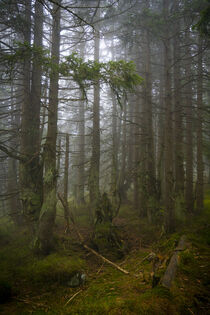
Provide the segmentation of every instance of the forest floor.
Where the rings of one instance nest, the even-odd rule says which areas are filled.
[[[210,198],[205,200],[205,211],[200,215],[189,219],[177,232],[169,237],[161,237],[161,232],[154,226],[148,227],[147,223],[139,220],[137,214],[128,207],[124,206],[121,210],[119,218],[115,221],[115,225],[119,228],[123,241],[126,245],[128,251],[122,259],[113,259],[118,265],[130,273],[127,275],[112,267],[84,249],[79,243],[76,236],[73,232],[67,237],[63,232],[62,219],[58,220],[58,248],[56,252],[43,259],[39,259],[33,256],[30,249],[28,236],[25,231],[17,231],[12,224],[1,218],[0,225],[0,297],[7,290],[12,295],[9,299],[0,305],[0,313],[5,315],[26,314],[82,314],[86,315],[103,314],[117,315],[124,314],[182,314],[210,314]],[[180,260],[175,279],[170,290],[160,285],[152,288],[152,262],[149,258],[149,253],[155,253],[162,263],[160,267],[160,276],[164,273],[167,265],[182,234],[186,235],[187,241],[186,249],[180,253]],[[73,288],[69,287],[67,280],[70,275],[79,270],[86,274],[86,280],[83,285]],[[78,224],[83,235],[88,238],[89,231],[85,226],[85,220],[81,215],[78,219]],[[112,260],[112,256],[108,252],[106,257]]]

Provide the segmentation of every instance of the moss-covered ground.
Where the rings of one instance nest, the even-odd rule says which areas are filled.
[[[0,227],[0,295],[4,301],[0,306],[0,313],[5,315],[26,314],[82,314],[86,315],[99,314],[160,314],[209,314],[210,304],[210,195],[205,201],[205,209],[203,213],[193,217],[174,234],[166,237],[161,236],[161,230],[154,226],[148,227],[147,221],[141,221],[135,211],[125,205],[121,210],[119,218],[115,220],[115,225],[119,228],[119,232],[125,247],[125,256],[119,259],[115,258],[115,263],[129,271],[129,276],[105,263],[95,256],[82,248],[72,228],[72,232],[69,236],[62,233],[65,229],[61,211],[58,212],[57,225],[57,247],[55,252],[45,258],[33,256],[30,245],[30,237],[26,230],[17,230],[9,220],[1,218]],[[158,285],[152,289],[152,262],[145,258],[152,252],[157,254],[161,262],[159,274],[163,274],[180,237],[183,233],[187,238],[187,248],[180,255],[180,261],[175,280],[170,290]],[[68,281],[72,274],[78,270],[86,274],[86,280],[84,284],[75,288],[68,287]],[[87,216],[82,209],[77,219],[80,230],[88,242],[88,235],[92,232],[86,225]],[[8,300],[4,296],[8,291]]]

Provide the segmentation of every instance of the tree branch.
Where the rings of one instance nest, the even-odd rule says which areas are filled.
[[[85,20],[80,16],[71,10],[70,10],[68,6],[63,5],[58,2],[54,0],[47,0],[50,2],[54,4],[55,4],[62,9],[66,10],[68,12],[74,16],[86,25],[88,25],[93,28],[94,31],[94,26],[90,23]],[[42,0],[37,0],[43,5],[45,2]]]
[[[21,155],[18,155],[11,151],[6,148],[5,146],[1,145],[0,146],[0,150],[7,154],[9,157],[25,162],[26,160],[25,158],[20,156]]]

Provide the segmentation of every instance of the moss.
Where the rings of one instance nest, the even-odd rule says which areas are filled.
[[[54,173],[50,168],[45,175],[44,178],[44,183],[50,185],[52,183],[53,183],[55,176],[54,177]]]
[[[52,254],[41,260],[36,260],[33,264],[28,266],[25,270],[25,276],[29,278],[34,284],[45,283],[52,283],[57,282],[61,284],[67,283],[71,276],[76,272],[81,270],[85,268],[85,262],[81,259],[77,257],[71,257],[61,256],[57,254]]]
[[[182,252],[181,252],[180,256],[181,260],[180,262],[180,266],[183,266],[191,264],[193,261],[194,263],[194,256],[192,252],[188,249],[186,250]]]
[[[170,234],[170,238],[166,237],[164,239],[157,243],[155,247],[159,249],[162,253],[165,253],[170,254],[175,248],[178,244],[178,242],[180,238],[180,234],[179,233],[175,233],[171,235]]]
[[[109,257],[118,258],[122,258],[124,255],[124,246],[122,241],[121,240],[119,230],[109,222],[104,223],[96,225],[92,241],[93,246],[101,253],[107,253]]]

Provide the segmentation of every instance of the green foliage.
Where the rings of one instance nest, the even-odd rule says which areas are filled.
[[[31,45],[27,42],[21,43],[17,42],[13,52],[10,54],[5,54],[1,55],[0,61],[7,65],[8,73],[12,72],[18,64],[23,62],[27,59],[38,61],[42,66],[44,71],[53,74],[59,73],[65,77],[72,78],[80,87],[86,96],[86,88],[99,82],[109,84],[116,95],[119,102],[121,98],[125,94],[127,90],[132,91],[135,87],[137,85],[141,84],[143,80],[136,72],[135,64],[131,61],[127,62],[123,60],[117,61],[111,61],[107,63],[100,63],[96,61],[89,60],[86,62],[74,52],[68,56],[58,65],[54,58],[49,56],[49,51],[35,45]]]
[[[210,1],[208,0],[207,1],[208,3],[206,8],[200,12],[200,18],[198,22],[193,26],[193,29],[197,29],[200,33],[200,34],[205,36],[210,37]]]
[[[31,61],[36,60],[43,66],[45,70],[53,66],[52,61],[52,60],[49,56],[49,51],[41,47],[35,45],[31,45],[27,42],[26,41],[22,43],[20,42],[16,42],[12,53],[8,54],[2,54],[0,58],[0,62],[2,62],[7,66],[8,70],[9,73],[13,71],[18,64],[23,62],[27,59],[30,59]]]

